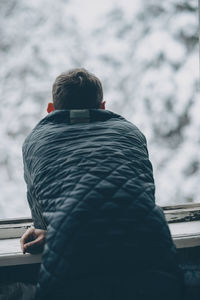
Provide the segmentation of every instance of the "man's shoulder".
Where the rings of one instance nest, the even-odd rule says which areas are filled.
[[[22,151],[24,155],[24,151],[25,152],[27,147],[33,140],[34,135],[37,134],[37,131],[41,126],[43,124],[46,122],[46,117],[48,116],[46,116],[40,120],[33,128],[25,138],[25,139],[22,145]]]
[[[105,127],[107,126],[111,128],[112,130],[116,130],[123,135],[131,136],[135,136],[139,138],[142,142],[146,143],[146,139],[144,135],[138,127],[130,121],[124,117],[116,113],[109,110],[95,109],[89,109],[89,118],[88,122],[93,126],[97,122],[103,125],[105,122]],[[60,127],[65,128],[65,124],[68,131],[71,127],[70,116],[70,110],[57,110],[52,112],[40,120],[35,126],[25,139],[22,148],[23,154],[25,150],[26,152],[27,147],[36,143],[39,137],[41,138],[47,136],[54,126],[58,131]],[[82,124],[79,126],[82,127]]]

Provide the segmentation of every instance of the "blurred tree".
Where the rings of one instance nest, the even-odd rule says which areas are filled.
[[[199,135],[200,123],[198,113],[200,109],[199,96],[198,49],[198,24],[197,1],[189,1],[172,0],[165,2],[157,0],[144,1],[141,4],[140,9],[130,17],[130,10],[127,18],[127,11],[119,6],[113,8],[107,16],[101,29],[97,30],[98,41],[103,47],[99,49],[100,62],[104,64],[103,70],[106,74],[104,78],[108,94],[112,95],[111,89],[115,89],[115,110],[122,112],[142,129],[148,137],[150,152],[154,167],[157,186],[157,199],[160,204],[196,201],[200,201],[199,195],[200,191],[198,180],[200,173],[200,158],[198,151],[200,142]],[[107,41],[105,48],[103,41]]]
[[[198,181],[200,177],[199,135],[200,129],[200,122],[199,117],[200,105],[198,101],[199,94],[198,53],[198,26],[197,1],[175,0],[162,1],[158,0],[139,1],[123,0],[113,1],[113,7],[109,12],[105,4],[104,14],[94,24],[88,24],[87,30],[83,30],[79,17],[88,16],[87,1],[84,2],[85,10],[79,9],[80,1],[60,0],[38,0],[32,1],[0,0],[0,93],[1,105],[0,118],[1,122],[0,133],[1,142],[0,149],[0,182],[1,188],[0,217],[29,215],[29,211],[26,202],[21,153],[21,146],[25,137],[44,114],[46,104],[51,97],[51,86],[56,76],[63,71],[75,67],[84,66],[101,78],[103,82],[108,108],[122,114],[141,128],[147,136],[154,169],[157,189],[157,199],[159,204],[164,204],[193,201],[199,201],[200,186]]]
[[[0,135],[1,139],[0,154],[0,175],[1,193],[2,197],[0,205],[0,217],[9,216],[26,215],[30,214],[25,199],[25,186],[23,180],[21,149],[22,144],[25,137],[44,114],[47,102],[51,100],[51,86],[56,76],[67,69],[77,66],[83,65],[85,53],[81,48],[81,41],[80,30],[74,17],[68,10],[69,1],[28,1],[23,0],[19,1],[15,0],[7,1],[4,0],[0,2],[0,62],[1,66],[0,75],[0,91],[1,107],[0,116],[1,124]]]

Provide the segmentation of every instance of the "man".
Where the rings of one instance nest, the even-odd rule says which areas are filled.
[[[53,103],[48,104],[49,115],[39,122],[24,142],[23,149],[24,169],[27,186],[27,196],[32,213],[35,229],[29,229],[22,238],[21,243],[23,252],[41,251],[45,243],[37,291],[36,299],[99,299],[104,300],[121,299],[180,299],[181,278],[176,259],[176,250],[171,238],[167,223],[161,210],[155,204],[153,171],[149,160],[145,137],[138,128],[122,117],[105,109],[105,104],[101,82],[98,78],[84,69],[74,69],[57,77],[53,86]]]

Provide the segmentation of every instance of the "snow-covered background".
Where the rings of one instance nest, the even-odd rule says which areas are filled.
[[[81,66],[96,74],[103,82],[105,99],[107,103],[107,108],[123,115],[137,125],[146,135],[156,183],[156,202],[161,205],[194,202],[200,202],[200,111],[199,92],[198,29],[197,0],[133,0],[34,0],[0,0],[0,7],[0,125],[0,218],[29,216],[30,212],[26,202],[26,188],[23,178],[21,147],[24,139],[34,126],[46,113],[47,102],[51,100],[51,86],[56,76],[68,69]]]

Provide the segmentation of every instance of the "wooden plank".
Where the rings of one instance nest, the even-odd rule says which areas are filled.
[[[0,256],[0,267],[6,266],[10,266],[30,264],[34,264],[41,263],[41,254],[37,254],[33,255],[29,254],[13,253],[15,254],[7,254]]]
[[[26,230],[30,227],[32,226],[32,222],[19,222],[17,223],[1,223],[0,228],[0,241],[1,239],[14,238],[21,237]]]
[[[0,240],[2,239],[17,238],[21,237],[30,226],[31,225],[26,225],[28,226],[24,226],[12,227],[0,228]]]
[[[23,254],[20,247],[20,238],[14,238],[10,239],[0,239],[0,266],[9,266],[40,263],[41,261],[41,254],[34,255],[28,254]],[[175,244],[178,249],[183,248],[190,248],[200,246],[200,221],[192,221],[194,222],[170,223],[169,227]]]
[[[169,224],[174,223],[180,223],[192,221],[199,221],[200,219],[200,204],[196,203],[197,204],[186,204],[182,205],[170,206],[163,207],[166,219]],[[0,239],[21,237],[24,232],[32,225],[33,225],[32,220],[31,218],[21,218],[17,219],[10,219],[0,220]]]
[[[177,209],[166,210],[164,211],[166,219],[168,223],[186,222],[192,221],[196,221],[200,220],[200,207],[198,206],[194,207],[187,208]]]
[[[27,264],[31,264],[40,263],[41,261],[41,254],[36,254],[32,255],[28,253],[24,254],[22,252],[20,246],[20,239],[18,238],[15,238],[11,239],[5,239],[0,240],[0,266],[10,266]]]
[[[32,218],[22,217],[20,218],[10,218],[0,219],[0,226],[8,224],[18,224],[27,223],[31,223],[33,222]]]
[[[188,209],[199,208],[200,210],[200,203],[193,203],[191,204],[182,204],[176,205],[166,206],[162,206],[162,208],[164,211],[171,210],[175,210]]]
[[[169,225],[170,230],[175,244],[177,248],[190,248],[200,246],[200,204],[188,204],[172,206],[168,206],[164,207],[164,212]],[[18,219],[12,219],[0,220],[0,266],[7,266],[28,264],[39,263],[41,262],[41,254],[37,255],[25,254],[25,255],[21,252],[19,240],[23,233],[33,224],[31,218],[20,218]]]
[[[182,236],[178,237],[174,237],[173,239],[177,249],[179,249],[184,248],[184,249],[188,248],[192,248],[200,246],[200,234],[198,235]]]
[[[194,221],[192,222],[185,222],[173,223],[169,224],[170,231],[174,242],[177,248],[188,248],[193,247],[200,246],[200,221]]]

